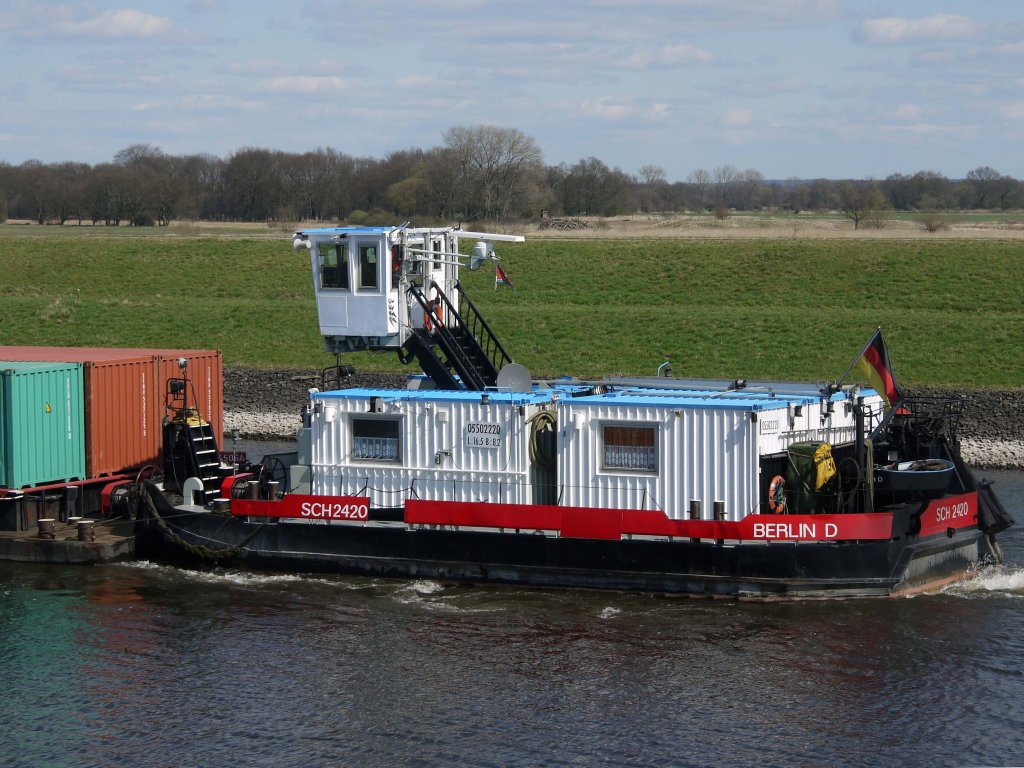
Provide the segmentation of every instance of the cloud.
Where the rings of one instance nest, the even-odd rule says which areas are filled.
[[[112,59],[101,62],[68,64],[56,70],[55,80],[62,84],[69,84],[76,90],[95,92],[150,91],[170,88],[176,86],[176,78],[170,74],[144,71],[121,59]]]
[[[964,141],[976,141],[980,134],[980,127],[976,125],[943,124],[918,122],[912,124],[902,125],[882,124],[878,126],[879,133],[884,135],[889,134],[904,140],[915,141],[926,138],[932,138],[947,141],[953,140]]]
[[[753,122],[753,115],[750,109],[734,109],[726,112],[723,116],[723,124],[729,128],[740,128],[748,126]]]
[[[164,102],[154,101],[140,102],[133,104],[129,109],[134,112],[148,112],[158,110],[170,110],[176,113],[189,112],[217,112],[221,111],[234,112],[253,112],[265,109],[266,103],[256,100],[238,99],[233,97],[210,94],[196,94],[183,97],[179,100]]]
[[[634,103],[629,100],[620,100],[613,96],[606,96],[598,99],[582,101],[577,106],[571,107],[572,111],[577,111],[588,117],[596,118],[609,122],[618,122],[628,120],[634,120],[646,123],[652,123],[660,121],[670,116],[672,112],[671,105],[665,102],[655,101],[647,103]]]
[[[900,105],[889,113],[892,118],[900,120],[907,120],[920,121],[923,115],[923,111],[919,105],[909,103]]]
[[[926,42],[968,40],[978,37],[985,30],[985,25],[964,16],[949,14],[936,14],[931,16],[917,19],[890,17],[870,19],[862,23],[860,31],[863,42],[873,45],[893,45]]]
[[[730,88],[745,95],[762,97],[782,94],[793,93],[799,94],[808,91],[811,87],[810,81],[797,77],[772,78],[752,76],[744,72],[741,78],[736,79],[731,83]]]
[[[999,107],[1000,113],[1005,117],[1015,121],[1020,121],[1024,120],[1024,100],[1020,100],[1015,102],[1003,105]]]
[[[584,114],[589,116],[596,117],[609,121],[618,121],[631,117],[634,113],[634,108],[629,105],[615,102],[612,97],[602,97],[600,99],[582,102],[581,107]]]
[[[999,45],[994,50],[995,53],[999,55],[1009,55],[1011,56],[1024,55],[1024,41],[1015,43]]]
[[[644,49],[636,52],[619,62],[621,66],[627,69],[644,70],[659,67],[671,67],[682,64],[693,63],[707,64],[716,60],[713,54],[703,49],[684,43],[672,43],[655,50]]]
[[[270,78],[262,83],[262,88],[272,92],[314,94],[343,93],[348,87],[348,83],[345,79],[335,76],[319,76],[297,75],[295,76],[279,76]]]
[[[66,37],[117,39],[149,39],[169,36],[177,31],[173,21],[167,17],[151,15],[134,9],[108,10],[97,16],[78,21],[62,20],[53,25],[50,31],[54,34]]]

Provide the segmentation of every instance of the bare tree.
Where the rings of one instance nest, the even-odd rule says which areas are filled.
[[[483,125],[474,127],[453,127],[444,133],[445,144],[451,153],[449,157],[455,162],[456,174],[460,182],[462,203],[468,216],[503,219],[508,215],[513,202],[525,190],[527,177],[542,172],[542,154],[534,140],[519,130]]]
[[[810,194],[809,186],[797,177],[791,177],[787,179],[782,193],[783,205],[794,213],[798,213],[803,210],[809,208]]]
[[[229,216],[238,220],[249,221],[270,221],[278,211],[282,198],[282,183],[280,154],[267,149],[243,148],[232,155],[228,160],[224,170],[225,193],[227,200]]]
[[[667,179],[666,174],[663,168],[659,166],[651,164],[644,164],[639,170],[639,177],[642,183],[651,186],[667,183]]]
[[[989,207],[995,192],[995,186],[1001,176],[999,172],[988,166],[981,166],[968,172],[965,179],[973,186],[975,194],[975,207],[980,208]]]
[[[126,166],[153,165],[167,158],[160,148],[149,144],[140,143],[134,144],[116,153],[113,160],[114,164]]]
[[[635,199],[635,208],[644,211],[651,211],[666,210],[671,191],[664,169],[659,166],[651,164],[646,164],[640,167],[634,191]]]
[[[710,172],[702,168],[698,168],[691,172],[687,177],[686,181],[693,188],[700,210],[707,207],[708,192],[712,179]]]
[[[1022,197],[1022,187],[1020,182],[1008,175],[1002,175],[995,182],[993,188],[993,194],[1001,211],[1005,211],[1013,207],[1020,205]]]
[[[762,173],[755,169],[746,169],[738,174],[734,186],[735,196],[731,202],[735,207],[747,210],[755,210],[761,208],[764,200],[767,195],[767,190]]]
[[[589,157],[581,160],[571,167],[563,165],[559,167],[554,192],[564,212],[569,215],[612,215],[621,213],[626,209],[628,192],[632,182],[629,176],[617,168],[611,169],[596,157]]]
[[[723,207],[729,207],[735,187],[740,178],[740,174],[737,168],[731,165],[725,165],[721,166],[717,166],[713,169],[712,176],[714,187],[714,199],[718,206]]]
[[[852,221],[856,230],[867,221],[883,221],[879,217],[887,210],[888,204],[883,194],[874,182],[866,182],[856,183],[848,181],[839,185],[839,193],[840,209],[844,216]]]

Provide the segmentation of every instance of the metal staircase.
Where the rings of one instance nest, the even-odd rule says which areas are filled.
[[[198,409],[189,407],[187,395],[190,382],[184,377],[180,379],[168,379],[165,395],[165,405],[168,415],[164,422],[164,451],[165,487],[184,494],[187,478],[196,478],[201,484],[202,504],[208,504],[219,495],[224,472],[220,460],[219,444],[211,424],[203,420]],[[200,500],[189,498],[187,502],[192,503]],[[191,398],[196,401],[194,391]]]
[[[458,389],[481,390],[496,385],[499,371],[512,360],[476,306],[464,291],[461,281],[455,283],[458,300],[457,307],[435,282],[430,285],[437,293],[437,304],[428,300],[419,286],[412,285],[408,291],[422,309],[426,320],[424,329],[417,329],[410,334],[398,355],[406,364],[416,358],[424,372],[433,380],[438,388],[453,390]]]
[[[198,424],[187,424],[185,432],[187,442],[190,449],[191,467],[194,471],[191,476],[196,477],[202,482],[204,503],[209,503],[219,495],[222,476],[219,455],[219,447],[211,425],[205,421]]]

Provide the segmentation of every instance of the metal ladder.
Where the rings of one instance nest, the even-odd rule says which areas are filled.
[[[190,450],[192,468],[195,477],[199,478],[203,486],[204,503],[209,503],[219,495],[222,477],[220,468],[219,447],[211,424],[204,422],[197,424],[186,424],[185,434]]]
[[[482,390],[496,385],[499,370],[512,360],[476,306],[466,294],[460,282],[455,283],[459,298],[459,307],[455,306],[437,283],[432,283],[442,306],[441,319],[418,285],[409,288],[410,295],[418,302],[429,321],[431,331],[416,329],[405,342],[399,358],[406,364],[415,356],[423,370],[440,389],[457,389]]]

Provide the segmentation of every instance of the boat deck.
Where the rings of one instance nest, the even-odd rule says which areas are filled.
[[[110,521],[97,521],[94,528],[95,536],[93,541],[79,541],[76,525],[59,522],[56,524],[55,539],[40,537],[36,531],[0,531],[0,560],[19,562],[62,564],[95,564],[133,559],[135,552],[134,521],[119,519]]]

